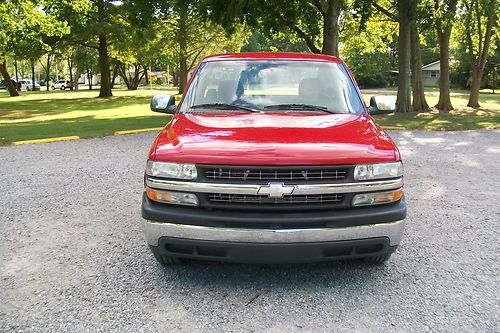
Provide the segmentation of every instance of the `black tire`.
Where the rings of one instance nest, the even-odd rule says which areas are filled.
[[[61,86],[61,90],[65,91],[63,90],[65,90],[65,86],[63,85]]]
[[[381,265],[387,262],[390,258],[392,254],[393,253],[391,253],[383,255],[375,256],[373,256],[364,258],[364,261],[369,264],[380,265]]]
[[[53,90],[55,90],[56,89],[54,85],[52,85],[51,88]]]
[[[153,252],[155,259],[163,266],[171,266],[180,264],[183,260],[181,258],[163,255],[158,254]]]

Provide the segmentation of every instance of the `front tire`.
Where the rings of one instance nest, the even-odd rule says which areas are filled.
[[[61,86],[61,90],[65,91],[63,90],[65,90],[65,86]]]
[[[53,90],[57,89],[55,87],[55,86],[52,85],[51,88]]]

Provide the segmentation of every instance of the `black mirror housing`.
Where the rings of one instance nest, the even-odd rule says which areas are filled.
[[[170,114],[174,114],[176,109],[175,104],[175,98],[173,95],[159,94],[154,96],[153,97],[150,104],[150,106],[151,110],[155,112]]]
[[[368,113],[373,114],[389,114],[395,112],[396,107],[395,100],[393,96],[372,96],[370,99],[370,104],[368,109]]]

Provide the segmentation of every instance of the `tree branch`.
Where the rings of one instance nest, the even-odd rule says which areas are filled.
[[[310,51],[316,54],[320,54],[321,50],[315,46],[313,39],[298,27],[294,25],[286,25],[295,32],[299,37],[303,39],[308,47],[309,47]]]
[[[392,20],[396,22],[399,22],[399,18],[388,10],[384,8],[377,3],[376,2],[372,2],[372,6],[380,12],[382,13],[388,17]]]

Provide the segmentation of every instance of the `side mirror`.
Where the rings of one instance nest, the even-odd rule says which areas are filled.
[[[396,109],[395,98],[391,96],[372,96],[370,100],[370,105],[367,111],[371,114],[386,114],[393,113]]]
[[[150,105],[151,110],[155,112],[165,113],[170,114],[174,114],[175,112],[175,99],[173,95],[158,94],[160,95],[155,95],[152,99]]]

